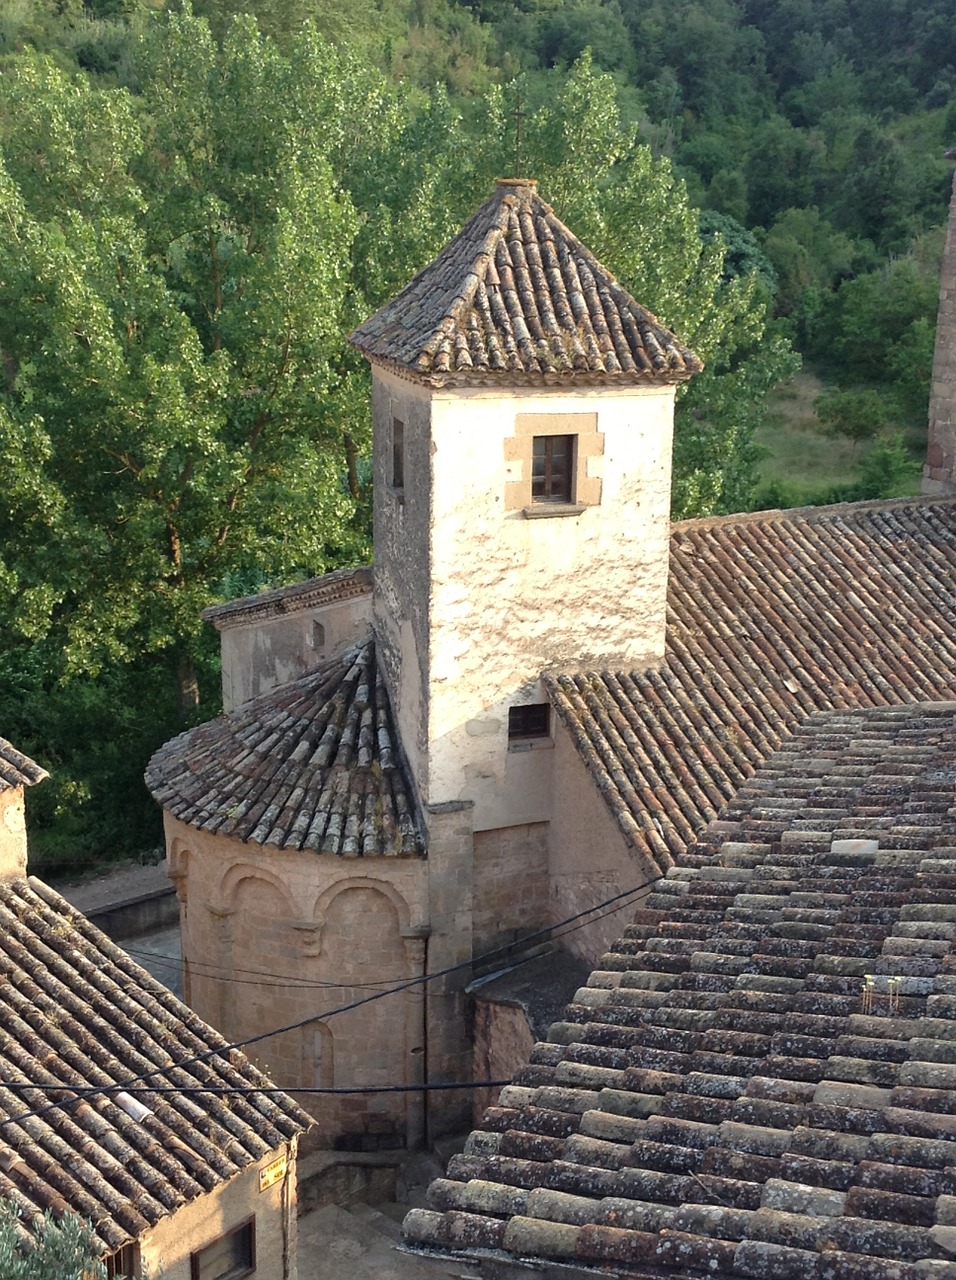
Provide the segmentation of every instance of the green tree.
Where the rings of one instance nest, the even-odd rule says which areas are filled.
[[[814,407],[825,433],[830,436],[842,436],[856,444],[871,439],[887,428],[893,415],[888,409],[887,399],[873,388],[858,390],[833,391],[817,398]]]
[[[98,1258],[90,1228],[80,1219],[69,1214],[58,1223],[49,1212],[33,1222],[29,1232],[22,1223],[20,1216],[8,1201],[0,1202],[0,1280],[105,1280],[106,1268]]]
[[[308,66],[282,59],[247,19],[237,23],[220,49],[202,21],[175,15],[147,46],[144,68],[145,129],[131,99],[120,90],[96,90],[35,57],[21,57],[0,86],[5,122],[0,207],[6,233],[0,251],[0,345],[8,374],[0,399],[0,429],[23,438],[18,457],[24,479],[0,509],[5,583],[14,629],[33,641],[54,630],[61,636],[67,677],[150,653],[176,657],[184,707],[192,700],[199,613],[229,573],[254,570],[265,580],[322,568],[365,549],[348,531],[353,502],[342,482],[346,450],[333,406],[355,215],[331,173],[321,126],[304,107],[313,83],[301,83]]]
[[[675,513],[688,514],[746,509],[754,482],[753,436],[768,390],[795,369],[797,361],[784,338],[768,330],[770,292],[755,265],[767,265],[754,244],[755,259],[741,271],[725,271],[728,249],[724,235],[703,233],[685,187],[666,160],[657,160],[623,121],[615,81],[584,54],[553,94],[523,117],[520,162],[523,173],[537,176],[543,196],[636,297],[670,325],[709,365],[681,397],[675,453]],[[495,175],[515,172],[514,133],[508,116],[523,87],[519,84],[487,94],[472,112],[466,141],[460,113],[442,91],[431,95],[422,109],[406,104],[403,124],[389,130],[385,112],[380,146],[349,165],[349,191],[363,221],[356,247],[355,278],[370,308],[394,293],[433,256],[491,190]]]

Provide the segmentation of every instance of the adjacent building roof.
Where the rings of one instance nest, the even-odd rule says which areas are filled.
[[[0,738],[0,791],[36,784],[49,776],[46,770],[18,751],[6,739]]]
[[[20,1209],[20,1236],[28,1239],[31,1222],[46,1210],[74,1212],[90,1220],[97,1247],[105,1254],[140,1236],[159,1220],[222,1183],[308,1127],[310,1118],[215,1032],[46,885],[33,879],[0,886],[0,1196]],[[251,1093],[203,1093],[202,1088],[236,1088],[252,1088]],[[149,1080],[127,1084],[148,1072]],[[83,1088],[103,1089],[87,1096]]]
[[[430,1192],[431,1209],[411,1212],[405,1235],[420,1250],[467,1251],[472,1258],[565,1268],[644,1280],[722,1276],[757,1280],[950,1280],[956,1272],[956,904],[956,703],[813,715],[755,777],[644,902],[633,924],[515,1079]]]
[[[211,623],[221,632],[234,627],[311,608],[324,606],[340,600],[371,595],[372,588],[372,566],[362,566],[357,568],[338,570],[301,582],[209,607],[202,612],[202,619]]]
[[[503,382],[509,375],[538,376],[547,381],[596,377],[605,382],[674,382],[687,379],[702,368],[701,360],[628,294],[538,196],[534,180],[504,180],[445,249],[404,290],[349,335],[351,343],[367,357],[432,383]]]
[[[956,697],[956,505],[901,501],[845,505],[686,522],[674,525],[671,544],[666,657],[658,671],[598,672],[545,677],[551,700],[626,839],[659,870],[665,870],[800,721],[816,710]]]
[[[260,845],[350,856],[423,854],[424,842],[415,806],[413,789],[399,747],[387,690],[376,660],[374,640],[365,643],[221,717],[177,736],[157,751],[146,770],[146,783],[158,803],[175,817],[199,829]]]

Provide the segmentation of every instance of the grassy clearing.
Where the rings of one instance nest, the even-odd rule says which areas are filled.
[[[813,407],[814,401],[829,388],[814,371],[805,368],[790,382],[777,389],[771,396],[767,425],[757,433],[756,442],[766,452],[758,467],[761,488],[769,485],[782,486],[790,506],[815,501],[836,486],[849,485],[858,479],[860,465],[873,447],[873,441],[855,443],[842,437],[832,438],[824,435]],[[899,496],[919,493],[918,474],[903,485]],[[919,446],[919,439],[907,439],[909,447]]]

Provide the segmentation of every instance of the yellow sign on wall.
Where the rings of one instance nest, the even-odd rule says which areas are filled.
[[[259,1191],[263,1192],[284,1178],[287,1167],[287,1156],[283,1154],[262,1168],[259,1172]]]

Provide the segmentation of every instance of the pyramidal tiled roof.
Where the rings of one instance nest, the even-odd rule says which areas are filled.
[[[643,672],[596,672],[545,677],[551,700],[628,843],[664,871],[800,721],[816,710],[886,705],[916,700],[956,698],[956,504],[892,501],[691,521],[674,526],[671,545],[666,654],[660,669]]]
[[[370,360],[384,362],[433,383],[501,382],[511,375],[533,375],[551,383],[573,376],[625,382],[646,381],[669,383],[687,379],[702,368],[701,360],[628,294],[537,194],[534,180],[504,180],[458,234],[406,288],[353,332],[349,341]]]
[[[421,855],[425,848],[411,787],[402,761],[386,688],[378,666],[372,638],[309,673],[169,741],[151,758],[145,781],[157,802],[175,817],[200,829],[260,845],[350,856],[377,855]]]
[[[952,1280],[956,1262],[956,704],[938,704],[813,715],[644,901],[630,927],[518,1075],[429,1192],[430,1208],[413,1210],[404,1223],[412,1247],[489,1260],[488,1274],[514,1274],[623,1276],[636,1280],[929,1280]]]
[[[72,1211],[90,1222],[98,1252],[109,1253],[149,1232],[160,1220],[217,1187],[309,1127],[310,1118],[210,1027],[50,888],[32,878],[0,887],[0,1197],[20,1212],[15,1230],[24,1245],[42,1213]]]
[[[46,770],[18,751],[6,740],[0,737],[0,793],[4,790],[36,784],[49,776]]]

